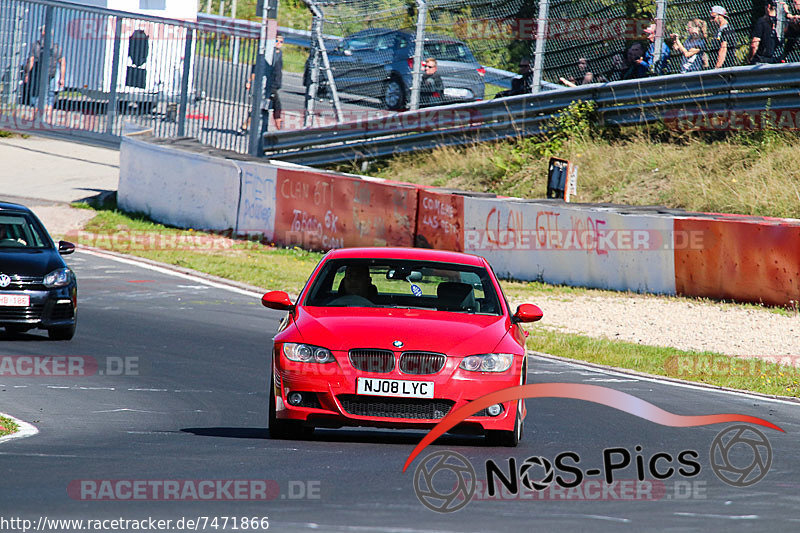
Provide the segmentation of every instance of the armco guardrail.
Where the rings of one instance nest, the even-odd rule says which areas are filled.
[[[122,209],[146,213],[154,220],[176,226],[261,236],[269,242],[318,250],[355,246],[416,246],[467,252],[488,258],[498,273],[512,278],[617,290],[698,296],[777,305],[795,305],[800,299],[800,220],[692,213],[658,207],[566,204],[555,200],[525,200],[434,188],[322,171],[281,162],[266,162],[208,149],[191,140],[149,140],[144,134],[122,139],[118,201]]]
[[[800,95],[800,64],[740,67],[601,84],[468,104],[450,105],[319,128],[265,134],[265,147],[267,156],[301,164],[318,165],[374,158],[450,145],[459,145],[512,138],[540,133],[544,130],[549,119],[574,101],[595,101],[601,120],[608,124],[629,125],[679,119],[682,113],[712,113],[718,111],[748,111],[768,108],[774,110],[797,109]]]

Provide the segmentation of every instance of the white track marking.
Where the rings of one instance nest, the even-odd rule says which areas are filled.
[[[136,259],[122,258],[94,251],[83,249],[76,249],[77,252],[104,258],[110,260],[139,267],[148,270],[192,281],[208,286],[225,290],[242,295],[261,298],[262,294],[208,280],[198,276],[177,272],[167,268],[160,267],[137,261]]]
[[[598,373],[630,379],[634,377],[634,381],[643,381],[699,391],[730,395],[757,401],[777,403],[796,407],[800,406],[799,402],[774,398],[738,391],[721,389],[711,386],[696,385],[687,383],[676,382],[671,380],[641,375],[635,372],[616,371],[603,369],[597,369],[588,364],[575,361],[569,361],[553,358],[549,355],[529,352],[528,357],[535,358],[539,358],[550,363],[557,362],[570,366],[581,368],[589,368]]]

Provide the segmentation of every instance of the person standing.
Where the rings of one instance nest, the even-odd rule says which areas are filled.
[[[713,69],[725,68],[735,66],[735,53],[736,43],[735,34],[729,25],[727,10],[723,6],[716,5],[711,8],[710,20],[718,26],[718,30],[716,35],[712,40],[712,48],[717,51],[715,63]]]
[[[559,81],[563,84],[569,87],[576,87],[580,85],[588,84],[594,82],[594,75],[589,68],[588,61],[587,59],[582,57],[578,59],[575,77],[568,78],[560,77]]]
[[[768,63],[775,63],[780,61],[775,56],[778,44],[778,37],[776,29],[777,21],[777,9],[775,0],[767,0],[765,11],[765,15],[757,20],[752,30],[750,48],[748,59],[749,64]]]
[[[436,59],[432,58],[428,58],[423,65],[425,71],[422,78],[420,93],[420,99],[422,104],[431,105],[442,103],[443,99],[444,87],[441,76],[438,72],[438,65]]]
[[[698,19],[692,19],[687,24],[687,29],[688,37],[685,44],[681,42],[677,34],[671,34],[671,38],[674,42],[673,47],[684,56],[684,61],[681,67],[681,72],[684,73],[700,71],[704,68],[703,57],[704,51],[706,47],[705,40],[707,37],[707,26],[704,20]]]
[[[49,120],[52,114],[56,93],[64,89],[65,85],[66,61],[58,44],[52,42],[50,50],[50,56],[47,91],[45,99],[45,113]],[[42,58],[44,47],[46,30],[44,26],[40,28],[40,39],[34,43],[24,69],[24,80],[30,105],[37,105],[35,101],[43,87],[39,87]]]
[[[643,68],[645,72],[649,72],[653,75],[663,75],[670,56],[670,48],[666,43],[662,41],[661,57],[656,63],[655,58],[656,25],[652,24],[643,30],[650,44],[643,57],[637,60],[637,63]]]
[[[262,119],[262,134],[268,130],[269,114],[269,106],[272,105],[273,113],[273,117],[276,129],[282,129],[282,107],[278,92],[282,84],[282,71],[283,65],[282,48],[284,41],[284,37],[279,34],[276,38],[272,67],[266,63],[264,72],[268,73],[268,77],[271,81],[268,95],[266,92],[266,87],[262,103],[261,115]],[[254,64],[252,70],[251,75],[245,86],[246,90],[250,90],[255,79],[256,64]],[[249,130],[250,120],[249,116],[241,127],[243,132]]]

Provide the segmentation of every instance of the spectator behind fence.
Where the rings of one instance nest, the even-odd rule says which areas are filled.
[[[775,55],[778,43],[778,37],[776,29],[777,21],[777,12],[775,0],[767,0],[765,11],[765,15],[757,20],[752,30],[750,48],[748,59],[749,64],[768,63],[775,63],[780,61]]]
[[[519,63],[520,76],[511,80],[511,89],[498,92],[494,97],[497,98],[525,94],[527,94],[531,92],[533,80],[533,69],[532,71],[530,60],[526,58],[522,58]]]
[[[637,62],[645,69],[646,74],[649,73],[653,75],[663,75],[670,56],[670,47],[662,40],[661,57],[657,63],[655,61],[655,55],[656,25],[652,24],[644,29],[644,33],[647,37],[650,44],[642,59]]]
[[[611,68],[598,77],[598,82],[606,82],[621,80],[629,67],[626,62],[624,54],[618,53],[610,57]]]
[[[558,78],[561,83],[569,87],[576,87],[580,85],[588,84],[594,82],[594,74],[589,69],[588,60],[585,58],[578,58],[576,75],[568,79],[562,77]]]
[[[682,44],[677,34],[671,34],[671,39],[674,41],[673,48],[684,56],[684,60],[681,67],[681,72],[685,73],[699,71],[708,66],[708,61],[705,55],[707,32],[707,27],[706,22],[698,18],[690,20],[687,24],[688,39]]]
[[[268,130],[269,112],[269,107],[271,104],[273,111],[273,117],[276,129],[282,129],[282,106],[278,92],[282,85],[282,71],[283,65],[282,46],[285,38],[279,34],[276,38],[275,47],[273,55],[273,63],[270,67],[265,58],[262,58],[264,71],[269,78],[271,75],[271,82],[269,94],[265,91],[262,98],[262,104],[261,115],[262,119],[261,130],[262,135]],[[246,83],[245,87],[247,91],[251,90],[252,85],[255,79],[256,64],[253,64],[250,77]],[[245,132],[249,129],[250,121],[249,115],[240,129]]]
[[[735,54],[736,44],[735,33],[729,26],[727,10],[723,6],[716,5],[711,8],[710,19],[719,27],[716,35],[712,40],[710,46],[711,50],[716,50],[716,57],[711,56],[714,62],[713,68],[725,68],[735,66],[736,62]]]
[[[622,74],[620,79],[627,80],[645,77],[649,74],[646,66],[641,63],[645,55],[645,48],[640,42],[633,42],[626,51],[626,69]]]
[[[791,54],[800,38],[800,0],[793,0],[793,5],[798,14],[792,14],[789,9],[786,3],[783,3],[783,7],[786,13],[787,25],[785,32],[785,44],[783,53],[780,59],[785,60]]]
[[[25,87],[24,96],[29,105],[37,105],[36,101],[42,88],[39,86],[42,57],[44,50],[45,34],[46,30],[43,25],[40,29],[40,39],[32,45],[30,54],[26,62],[24,70],[24,79]],[[45,101],[45,112],[48,121],[51,117],[56,93],[64,89],[65,85],[66,63],[59,45],[53,42],[50,49],[50,59]]]
[[[438,72],[438,65],[436,59],[432,58],[428,58],[423,65],[424,71],[421,84],[420,95],[420,102],[428,105],[442,102],[444,87],[441,76]]]

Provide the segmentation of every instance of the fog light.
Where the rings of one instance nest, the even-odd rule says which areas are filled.
[[[495,417],[501,414],[503,410],[503,408],[501,404],[496,404],[492,405],[487,408],[487,412],[490,416]]]
[[[303,395],[299,392],[291,392],[287,397],[288,403],[293,406],[297,406],[301,404],[303,400]]]

